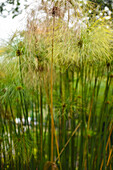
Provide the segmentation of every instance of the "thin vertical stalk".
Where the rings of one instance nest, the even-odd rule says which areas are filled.
[[[64,137],[64,143],[68,140],[68,136],[69,122],[71,120],[68,120],[70,115],[69,116],[69,112],[68,105],[67,105],[65,114],[64,119],[64,133],[63,131]],[[64,91],[65,95],[65,101],[68,102],[66,100],[68,99],[70,95],[70,91],[68,90],[70,90],[69,81],[69,70],[70,69],[66,70],[65,80],[64,84],[65,82],[64,87],[65,85],[65,93]],[[65,154],[64,158],[65,166],[65,170],[67,168],[68,170],[69,166],[68,168],[69,164],[69,145],[68,145],[65,150],[64,153]]]
[[[13,109],[12,108],[10,98],[9,101],[10,111],[12,116],[14,127],[15,135],[16,133],[16,127],[15,118],[13,113]]]
[[[48,110],[49,120],[48,133],[48,159],[50,162],[51,156],[51,122],[50,109],[48,105]]]
[[[63,110],[61,107],[61,115],[59,117],[59,148],[61,152],[62,146],[63,148],[62,141],[62,122],[61,124]],[[60,88],[60,94],[61,104],[63,102],[62,99],[63,101],[62,94],[62,78],[61,67],[60,69],[60,80],[59,84]]]
[[[74,151],[75,145],[75,138],[74,137],[75,137],[74,135],[72,139],[71,142],[71,168],[72,170],[76,167],[74,167],[75,155],[75,149]],[[73,106],[71,106],[71,111],[72,111],[71,115],[72,113],[71,126],[71,132],[73,132],[75,128],[75,114],[73,113],[75,113],[73,109]],[[72,88],[71,86],[72,92],[72,104],[74,101],[74,94],[73,96],[74,90],[74,71],[72,71]]]
[[[0,169],[2,169],[2,137],[1,139],[2,133],[2,124],[1,113],[0,115]]]
[[[107,116],[105,115],[106,113],[106,105],[107,107],[106,103],[108,96],[108,94],[110,86],[111,81],[108,73],[108,75],[107,75],[106,86],[104,94],[104,99],[101,107],[99,120],[99,124],[100,126],[98,128],[99,134],[99,138],[97,146],[98,145],[97,149],[98,148],[97,150],[99,151],[97,155],[98,158],[97,163],[97,170],[99,168],[101,160],[101,156],[103,148],[101,146],[101,141],[103,137],[102,130],[103,132],[103,125],[105,129],[105,118],[103,118]],[[104,148],[105,150],[105,147]]]
[[[81,133],[80,142],[80,146],[79,155],[80,153],[79,158],[79,166],[78,170],[84,169],[83,168],[83,157],[84,143],[84,138],[83,133],[85,129],[84,120],[84,69],[83,56],[80,57],[82,57],[81,66],[81,78],[82,92],[82,104],[81,119],[82,120],[81,127]]]
[[[53,162],[54,157],[53,159],[54,152],[53,154],[54,148],[53,150],[54,142],[54,126],[53,111],[53,58],[54,52],[53,54],[54,50],[54,34],[55,20],[55,14],[53,17],[53,28],[52,43],[52,49],[51,64],[51,117],[52,115],[51,120],[51,162]]]
[[[34,158],[34,145],[35,147],[34,142],[35,137],[34,132],[34,108],[33,103],[34,105],[33,101],[34,103],[33,97],[32,95],[32,98],[31,108],[32,112],[32,123],[31,128],[32,126],[33,139],[33,143],[32,141],[33,145],[33,149],[32,147],[33,151],[31,161],[31,165],[32,169],[35,169],[35,166],[34,161],[35,163]],[[33,91],[34,93],[34,88]]]
[[[26,103],[24,91],[23,92],[23,97],[25,109],[26,115],[25,122],[27,118],[28,131],[29,130],[29,126],[28,117],[28,112],[27,103]],[[19,53],[19,65],[20,73],[21,83],[23,87],[23,79],[22,72],[21,61],[21,57],[20,59],[21,55]]]
[[[42,98],[42,88],[40,84],[40,140],[41,144],[40,142],[41,146],[41,160],[42,162],[43,150],[43,111]]]
[[[48,153],[48,159],[50,162],[51,158],[51,119],[50,108],[48,104],[48,117],[49,121],[48,126],[48,151],[47,149]],[[48,97],[49,95],[49,83],[47,83],[48,89]]]
[[[39,148],[39,139],[38,141],[39,137],[38,129],[40,129],[40,123],[39,124],[38,126],[38,122],[40,122],[39,119],[38,120],[39,108],[39,99],[38,95],[39,97],[38,92],[38,84],[37,86],[37,95],[36,93],[37,97],[36,95],[37,99],[36,97],[37,101],[35,104],[36,118],[36,141],[37,155],[37,160],[39,161],[40,154],[39,151],[38,146]],[[37,108],[36,106],[37,104]]]

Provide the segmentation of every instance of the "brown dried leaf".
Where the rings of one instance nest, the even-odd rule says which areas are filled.
[[[49,162],[46,162],[44,166],[44,170],[58,170],[58,169],[57,165],[53,162],[47,161]]]

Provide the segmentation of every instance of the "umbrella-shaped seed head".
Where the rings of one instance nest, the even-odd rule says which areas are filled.
[[[83,42],[82,40],[79,40],[78,45],[78,47],[82,48]]]
[[[16,52],[16,56],[20,56],[21,54],[20,50],[18,49]]]
[[[22,88],[22,86],[17,86],[16,88],[17,90],[21,90]]]

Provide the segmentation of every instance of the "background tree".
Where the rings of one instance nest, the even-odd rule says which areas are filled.
[[[24,1],[18,0],[7,0],[3,1],[5,0],[1,0],[0,5],[0,15],[4,17],[5,17],[10,14],[12,14],[12,16],[13,18],[18,15],[22,13],[22,9],[21,6],[23,2],[24,8],[24,10],[27,6],[27,0],[22,0]],[[3,13],[6,12],[5,14]]]
[[[6,17],[7,15],[12,14],[12,16],[13,18],[17,16],[22,13],[22,10],[23,10],[29,6],[28,4],[28,0],[22,0],[24,1],[18,0],[1,0],[0,5],[0,14],[1,16]],[[104,9],[106,5],[112,12],[113,6],[113,1],[111,0],[89,0],[95,3],[97,5],[95,6],[100,5],[100,8],[103,9]],[[73,5],[78,1],[74,0],[67,0],[67,2],[68,2],[72,5]],[[41,0],[42,4],[43,3],[47,1]],[[24,8],[23,9],[21,7],[23,4]],[[57,3],[60,1],[58,0],[59,1],[55,1]],[[54,1],[54,0],[52,1],[53,3]]]

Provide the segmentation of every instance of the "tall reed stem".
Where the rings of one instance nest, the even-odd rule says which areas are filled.
[[[51,64],[51,117],[52,115],[51,120],[51,162],[53,162],[53,156],[54,146],[53,148],[54,142],[54,126],[53,111],[53,57],[54,53],[53,55],[54,45],[54,32],[55,20],[55,16],[53,16],[53,28],[52,43],[52,49]]]

